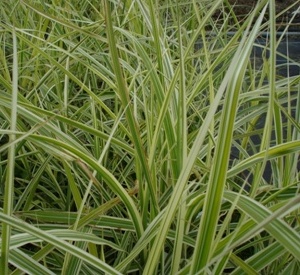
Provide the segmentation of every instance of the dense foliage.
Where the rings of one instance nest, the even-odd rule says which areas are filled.
[[[278,45],[288,30],[289,23],[280,35],[276,35],[276,14],[274,0],[263,0],[242,20],[234,12],[228,1],[137,0],[67,1],[18,1],[2,0],[0,4],[0,168],[1,274],[268,274],[300,274],[299,209],[300,205],[298,159],[300,147],[300,76],[278,74],[281,68],[276,61]],[[257,38],[264,32],[269,34],[264,44],[257,44]],[[262,58],[253,58],[253,47],[261,49]],[[300,63],[285,55],[286,63],[300,67]],[[297,0],[291,10],[300,4]]]

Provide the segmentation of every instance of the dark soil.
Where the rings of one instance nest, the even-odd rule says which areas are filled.
[[[292,17],[294,12],[296,12],[299,8],[300,6],[300,1],[290,0],[277,0],[275,1],[276,9],[276,13],[277,17],[276,20],[278,28],[282,29],[289,22]],[[258,1],[256,0],[228,0],[228,2],[232,5],[234,13],[235,13],[238,19],[242,21],[251,11],[254,8]],[[290,29],[295,29],[300,30],[300,9],[298,12],[295,18],[290,26]],[[297,2],[299,3],[295,5],[291,8],[289,8],[293,3]],[[266,17],[269,17],[268,16],[268,12],[267,10]]]

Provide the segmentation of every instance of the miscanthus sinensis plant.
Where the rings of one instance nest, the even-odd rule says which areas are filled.
[[[278,274],[300,274],[299,208],[300,204],[298,162],[300,146],[300,93],[299,76],[280,77],[276,63],[277,47],[288,28],[288,23],[281,36],[276,35],[275,0],[261,0],[241,22],[227,1],[218,0],[206,1],[152,1],[148,0],[120,1],[57,1],[1,0],[0,32],[0,168],[1,274]],[[259,46],[256,39],[263,31],[270,34],[265,44]],[[260,63],[252,55],[254,46],[263,49]],[[287,63],[299,66],[296,61],[286,56]],[[296,1],[292,10],[300,3]]]

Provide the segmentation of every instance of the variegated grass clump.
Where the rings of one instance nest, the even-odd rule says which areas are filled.
[[[0,266],[1,274],[263,274],[298,274],[300,261],[299,210],[300,206],[298,160],[300,145],[299,76],[283,77],[277,74],[276,53],[281,37],[276,36],[275,0],[261,0],[245,20],[239,22],[227,1],[151,1],[146,0],[124,1],[15,1],[3,0],[1,4],[0,41],[0,107],[1,259]],[[258,67],[251,54],[260,32],[270,32],[270,39],[264,47],[263,61]],[[287,56],[288,63],[300,66]],[[266,178],[266,166],[270,174]]]

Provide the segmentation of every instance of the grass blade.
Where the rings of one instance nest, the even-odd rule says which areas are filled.
[[[16,127],[17,123],[18,85],[18,62],[17,39],[16,34],[14,30],[12,31],[13,43],[13,74],[12,78],[11,105],[10,109],[11,111],[10,125],[11,132],[9,141],[11,144],[8,151],[8,166],[5,186],[4,203],[3,211],[6,215],[10,216],[13,212],[14,190],[14,180],[15,158],[15,146],[14,142],[17,136],[13,133],[17,130]],[[4,274],[8,274],[8,268],[9,250],[10,244],[11,228],[9,224],[2,222],[2,236],[1,257],[0,268]]]

